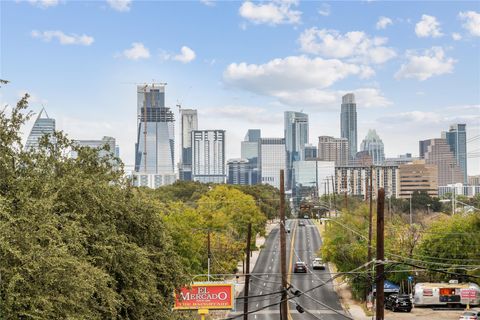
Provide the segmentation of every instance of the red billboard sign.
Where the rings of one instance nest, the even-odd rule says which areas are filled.
[[[461,289],[461,298],[464,299],[475,299],[476,297],[476,291],[473,289]]]
[[[234,309],[234,289],[233,284],[219,283],[193,283],[189,289],[189,287],[182,288],[175,293],[175,302],[174,309],[181,309],[185,310],[192,309]]]

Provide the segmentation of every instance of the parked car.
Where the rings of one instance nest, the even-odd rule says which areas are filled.
[[[471,310],[473,311],[467,311],[462,314],[459,319],[460,320],[478,320],[480,317],[480,311],[475,311]]]
[[[399,294],[392,294],[385,299],[385,307],[386,309],[390,309],[394,312],[399,311],[403,311],[410,312],[412,308],[412,303],[409,295]]]
[[[305,222],[302,220],[301,220],[298,225],[301,226],[305,226]]]
[[[295,263],[294,268],[294,273],[307,273],[307,268],[305,263],[301,261],[299,261]]]
[[[325,270],[326,269],[325,264],[322,259],[318,257],[314,259],[312,263],[312,267],[314,270],[317,269]]]

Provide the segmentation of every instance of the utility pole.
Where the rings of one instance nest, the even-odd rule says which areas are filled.
[[[336,182],[334,180],[334,176],[332,176],[332,188],[333,200],[334,206],[335,216],[337,216],[336,203],[336,195],[335,197],[336,189]]]
[[[345,205],[345,210],[348,211],[348,199],[347,192],[346,190],[344,195]]]
[[[208,229],[207,232],[207,258],[208,256],[207,265],[207,276],[209,282],[210,280],[210,273],[211,255],[211,248],[210,233],[210,229]]]
[[[250,274],[250,257],[251,239],[252,225],[250,222],[248,225],[247,237],[246,254],[246,263],[245,278],[244,299],[244,315],[243,319],[248,320],[248,308],[249,310],[248,303],[249,288]]]
[[[329,206],[329,219],[331,216],[331,201],[329,184],[330,185],[329,181],[329,177],[325,178],[327,179],[326,183],[327,189],[328,200]]]
[[[283,168],[280,172],[280,245],[281,263],[282,285],[283,292],[282,293],[282,298],[280,306],[280,310],[281,320],[288,320],[288,307],[287,284],[286,247],[286,240],[285,217],[285,197],[284,176],[284,172]]]
[[[385,192],[383,187],[378,190],[377,203],[377,243],[376,247],[377,251],[377,262],[375,266],[376,268],[376,320],[384,320],[384,204]]]
[[[372,250],[371,246],[373,233],[372,228],[373,219],[372,204],[372,175],[373,177],[372,170],[373,166],[370,167],[369,180],[369,191],[366,190],[367,193],[369,193],[369,220],[368,224],[369,228],[368,241],[367,256],[367,260],[369,263],[372,259]],[[366,294],[367,296],[370,290],[370,285],[368,285],[366,292],[367,290]],[[367,281],[370,282],[371,277],[371,273],[369,271],[369,276]]]

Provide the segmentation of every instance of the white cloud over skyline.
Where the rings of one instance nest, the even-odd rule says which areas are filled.
[[[416,24],[415,28],[415,32],[418,37],[431,37],[435,38],[440,37],[443,35],[441,31],[440,24],[437,20],[436,17],[424,14],[423,13],[421,20]]]
[[[132,42],[132,47],[123,51],[122,55],[126,58],[131,60],[135,60],[146,59],[150,58],[150,53],[149,49],[145,47],[143,43],[138,42],[134,42],[133,44]]]
[[[30,35],[34,38],[40,39],[46,42],[51,42],[54,38],[58,40],[60,44],[65,45],[77,45],[90,46],[94,42],[94,38],[90,36],[84,34],[80,35],[74,34],[65,34],[64,32],[57,30],[41,31],[33,30]]]
[[[181,49],[181,53],[177,55],[174,56],[173,59],[174,60],[184,63],[188,63],[192,61],[196,58],[196,53],[190,48],[186,46],[182,46]]]
[[[108,5],[113,9],[120,12],[125,12],[130,11],[132,1],[130,0],[107,0]]]
[[[318,29],[314,27],[303,31],[299,38],[300,47],[303,52],[314,54],[329,58],[349,59],[356,62],[366,63],[381,64],[386,62],[396,56],[396,51],[392,48],[384,46],[389,39],[381,37],[372,37],[361,31],[352,31],[342,34],[336,30]]]
[[[386,29],[388,25],[393,25],[393,21],[389,18],[387,17],[381,16],[377,22],[376,25],[376,29],[378,30],[382,29]]]
[[[56,6],[59,4],[59,0],[28,0],[28,2],[32,5],[42,8],[47,8]]]
[[[480,37],[480,13],[473,11],[468,11],[466,12],[461,12],[459,13],[459,17],[464,23],[462,24],[463,28],[467,30],[472,36],[475,36]]]
[[[293,9],[291,8],[298,5],[299,1],[295,0],[272,0],[274,1],[262,2],[257,4],[250,1],[243,2],[239,9],[240,16],[255,24],[266,24],[270,25],[287,24],[300,24],[302,12]]]
[[[451,73],[453,72],[454,66],[457,61],[455,59],[446,57],[442,47],[432,47],[432,48],[424,51],[423,54],[419,54],[413,51],[407,51],[406,55],[408,60],[407,63],[402,64],[400,68],[395,75],[395,79],[412,78],[423,81],[432,77],[435,76]]]

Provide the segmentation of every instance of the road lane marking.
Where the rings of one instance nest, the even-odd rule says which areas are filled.
[[[295,237],[295,234],[297,229],[297,225],[295,225],[295,226],[292,233],[291,238],[290,256],[289,267],[287,273],[287,283],[291,283],[291,273],[293,261]],[[289,320],[293,320],[292,316],[290,314],[290,310],[288,302],[287,305],[287,310],[288,318]]]

